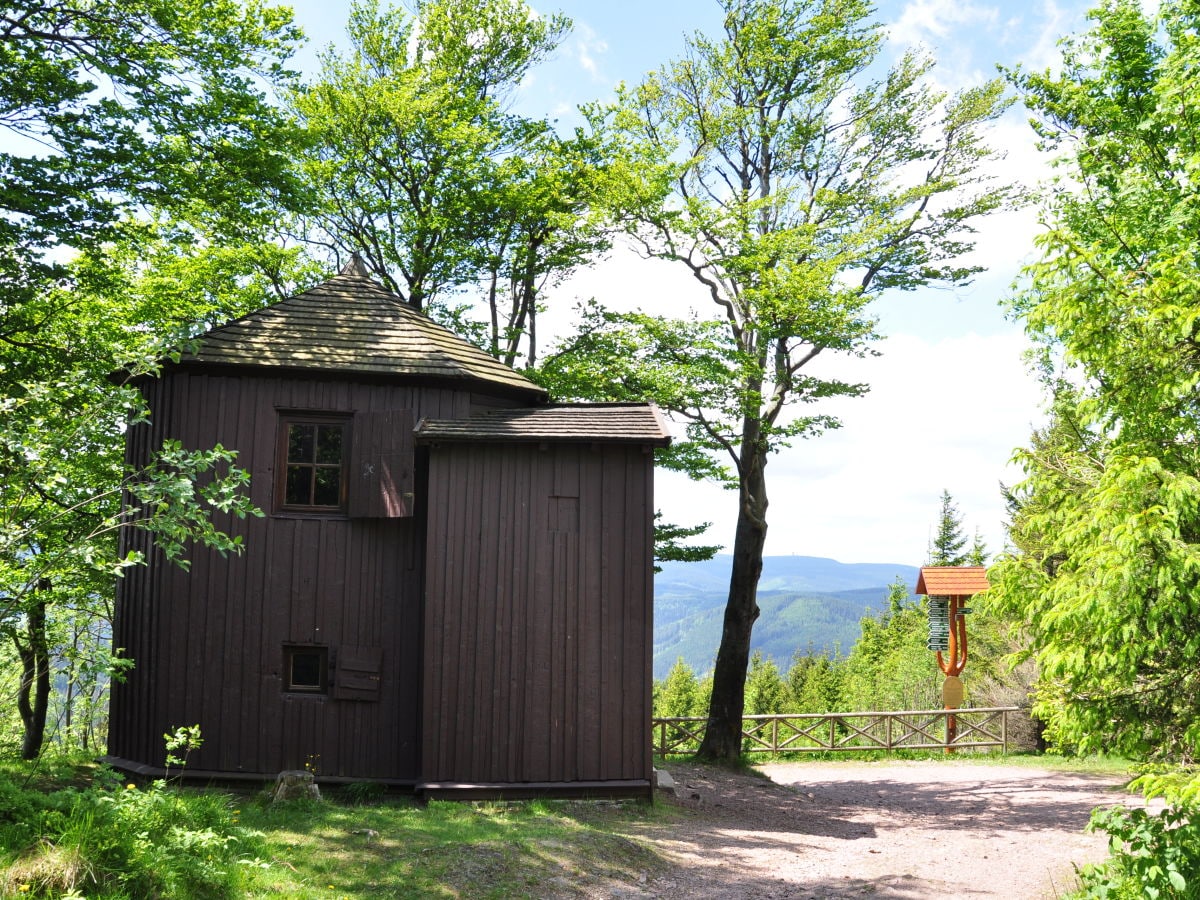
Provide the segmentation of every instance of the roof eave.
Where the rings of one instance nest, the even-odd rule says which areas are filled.
[[[456,377],[444,375],[429,375],[375,370],[323,368],[308,366],[267,365],[248,363],[233,363],[183,359],[178,362],[166,362],[159,372],[130,377],[127,370],[119,369],[107,376],[112,383],[136,385],[173,372],[198,372],[235,377],[272,377],[336,379],[375,383],[401,383],[472,390],[479,393],[536,401],[540,405],[549,401],[548,391],[530,382],[526,385],[467,375]]]
[[[414,442],[421,445],[431,446],[439,444],[498,443],[550,444],[589,443],[612,445],[619,444],[635,446],[644,446],[659,449],[669,446],[672,440],[669,436],[662,438],[650,438],[598,435],[529,435],[525,434],[507,435],[445,434],[422,434],[418,425],[414,435]]]

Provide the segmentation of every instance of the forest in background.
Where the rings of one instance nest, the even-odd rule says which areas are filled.
[[[941,709],[943,676],[926,644],[930,633],[926,597],[912,595],[909,581],[898,577],[881,594],[877,609],[856,617],[854,639],[825,649],[801,642],[779,657],[757,650],[752,654],[745,690],[746,715]],[[1010,658],[1022,648],[1012,635],[1010,623],[972,614],[968,622],[970,657],[963,675],[966,707],[1015,706],[1030,710],[1035,669],[1030,663],[1012,668]],[[659,717],[702,716],[707,712],[712,673],[679,657],[664,676],[655,681],[654,712]],[[949,492],[943,493],[925,566],[985,565],[988,552],[979,537],[968,543],[960,513]],[[1030,750],[1038,748],[1039,731],[1035,725],[1013,743]]]

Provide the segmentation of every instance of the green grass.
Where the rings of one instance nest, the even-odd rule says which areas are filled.
[[[266,864],[253,870],[245,896],[280,898],[359,898],[476,897],[483,898],[536,897],[574,885],[605,880],[634,884],[666,865],[648,846],[617,833],[635,822],[671,814],[641,803],[600,804],[572,801],[540,801],[505,803],[431,802],[424,808],[409,800],[389,798],[370,806],[349,806],[336,802],[304,802],[275,807],[255,801],[243,809],[242,822],[263,834],[267,852]]]
[[[923,750],[865,751],[824,751],[776,754],[763,753],[743,754],[740,761],[743,768],[778,763],[830,762],[855,763],[885,763],[903,761],[930,761],[969,765],[1001,765],[1089,773],[1134,777],[1135,763],[1122,757],[1098,756],[1079,757],[1056,754],[981,752],[959,752],[947,755],[942,749]],[[691,759],[690,755],[673,755],[655,764],[668,769],[671,761]]]
[[[1021,753],[1008,755],[994,754],[963,755],[960,761],[969,764],[998,765],[1006,765],[1058,771],[1123,776],[1130,779],[1134,777],[1134,762],[1122,757],[1097,755],[1080,757],[1050,753],[1041,754],[1033,753]]]
[[[649,844],[627,836],[641,825],[687,815],[678,809],[635,802],[537,801],[505,803],[432,802],[422,807],[409,798],[361,788],[326,791],[326,798],[273,805],[266,791],[255,796],[150,785],[130,787],[93,766],[59,762],[45,764],[32,773],[26,763],[0,762],[0,898],[67,896],[123,900],[153,896],[181,898],[267,898],[304,900],[429,897],[508,898],[603,890],[607,884],[636,885],[666,868],[667,863]]]

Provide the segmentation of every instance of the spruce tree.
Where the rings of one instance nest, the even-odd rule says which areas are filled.
[[[987,547],[979,528],[977,526],[975,533],[972,546],[967,555],[967,564],[974,566],[983,566],[987,565],[988,553]]]
[[[971,553],[963,552],[968,540],[963,532],[961,515],[948,490],[944,489],[941,498],[941,508],[936,535],[930,545],[927,566],[960,566],[969,564]]]

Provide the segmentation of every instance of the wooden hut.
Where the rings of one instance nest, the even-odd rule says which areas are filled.
[[[245,540],[245,554],[226,558],[198,549],[188,573],[165,563],[137,529],[128,533],[126,549],[146,552],[148,565],[130,570],[118,588],[115,645],[136,663],[127,680],[112,687],[108,762],[145,775],[162,773],[164,731],[199,723],[205,742],[188,762],[193,776],[256,779],[307,766],[322,780],[372,780],[444,796],[503,796],[555,792],[634,795],[650,793],[653,451],[670,441],[661,415],[646,404],[550,405],[544,390],[412,309],[352,265],[329,282],[204,334],[196,351],[140,385],[152,410],[151,423],[130,428],[127,460],[137,466],[168,437],[198,449],[219,443],[237,450],[263,518],[219,523]]]

